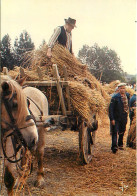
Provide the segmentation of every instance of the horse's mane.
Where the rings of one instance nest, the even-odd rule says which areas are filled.
[[[25,122],[25,119],[28,113],[27,112],[27,106],[26,97],[23,91],[21,86],[14,80],[10,78],[10,77],[6,75],[2,75],[1,78],[1,83],[4,82],[9,82],[11,86],[11,93],[10,97],[12,97],[13,94],[16,90],[17,96],[18,109],[17,113],[18,111],[17,125],[19,126]],[[1,88],[0,91],[2,91]]]

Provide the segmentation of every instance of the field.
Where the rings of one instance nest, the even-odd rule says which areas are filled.
[[[122,195],[131,196],[136,196],[136,151],[132,149],[126,147],[126,139],[128,131],[129,123],[128,123],[126,132],[124,138],[124,150],[118,151],[117,154],[112,154],[110,149],[111,145],[111,137],[109,131],[109,122],[108,118],[103,120],[103,123],[99,122],[99,127],[96,133],[96,142],[93,160],[90,164],[86,165],[81,165],[79,159],[78,132],[74,132],[69,130],[62,131],[58,130],[47,133],[45,151],[44,162],[45,172],[44,170],[45,180],[45,186],[42,188],[37,188],[33,186],[34,182],[36,178],[36,172],[37,166],[35,161],[33,171],[31,175],[27,181],[27,185],[24,189],[20,195],[30,195],[35,196],[39,195],[46,196],[108,196],[118,196]],[[1,195],[6,196],[6,190],[2,182],[2,188]],[[29,190],[26,188],[29,187]]]

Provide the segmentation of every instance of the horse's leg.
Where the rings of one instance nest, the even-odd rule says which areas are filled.
[[[42,127],[38,129],[38,133],[39,137],[38,141],[37,152],[36,151],[37,155],[38,167],[37,179],[35,183],[35,186],[43,186],[44,184],[44,178],[43,163],[44,152],[45,142],[45,129]]]
[[[13,196],[13,189],[15,180],[12,174],[12,173],[9,168],[11,167],[7,166],[5,168],[4,178],[4,182],[7,189],[8,194],[9,196]]]

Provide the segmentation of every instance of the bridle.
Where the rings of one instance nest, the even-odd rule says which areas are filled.
[[[35,125],[34,121],[28,124],[27,125],[27,126],[19,128],[18,127],[14,118],[12,114],[12,107],[13,99],[16,93],[15,91],[10,99],[5,97],[6,96],[9,94],[7,94],[5,95],[3,92],[2,97],[2,101],[8,114],[10,119],[10,123],[8,122],[2,117],[2,119],[1,119],[6,126],[6,128],[1,127],[1,140],[2,148],[4,156],[8,161],[12,163],[16,163],[20,161],[23,157],[21,154],[19,158],[17,158],[17,154],[20,149],[24,148],[26,153],[27,148],[28,150],[29,148],[20,130],[23,129],[27,128],[27,127]],[[11,137],[12,145],[13,145],[14,153],[12,156],[8,156],[6,152],[6,146],[7,138],[10,137]],[[31,114],[26,116],[26,121],[30,120],[31,119],[35,120],[34,119]],[[9,130],[11,132],[8,134]]]

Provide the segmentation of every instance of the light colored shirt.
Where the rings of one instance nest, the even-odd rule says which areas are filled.
[[[54,32],[51,37],[49,41],[48,46],[49,48],[53,48],[53,47],[59,36],[61,32],[61,28],[59,27],[57,27],[54,31]],[[72,35],[70,31],[70,33],[66,31],[65,26],[64,28],[66,32],[67,37],[66,48],[70,51],[72,40]]]

